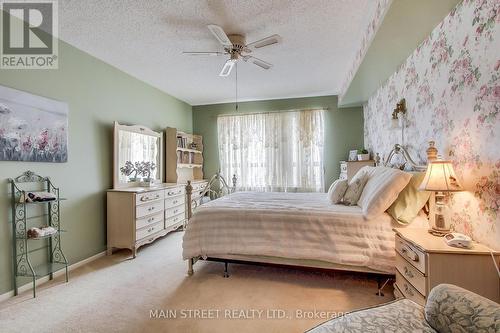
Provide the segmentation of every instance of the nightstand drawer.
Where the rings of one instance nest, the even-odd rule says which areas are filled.
[[[396,283],[394,283],[393,286],[394,291],[393,292],[395,299],[399,299],[404,298],[404,297],[403,293],[399,289]]]
[[[396,275],[396,285],[399,290],[406,298],[411,300],[423,306],[425,305],[425,297],[421,294],[418,291],[410,282],[408,282],[397,270]]]
[[[342,172],[347,173],[347,164],[345,163],[341,163],[340,166],[341,174]]]
[[[397,253],[396,260],[396,267],[399,273],[413,285],[422,295],[426,295],[426,277],[419,271],[398,254]]]
[[[426,254],[413,246],[409,243],[404,240],[396,234],[396,242],[395,246],[398,253],[422,273],[426,275]]]
[[[347,177],[347,172],[341,172],[339,176],[339,180],[345,180],[349,177]]]

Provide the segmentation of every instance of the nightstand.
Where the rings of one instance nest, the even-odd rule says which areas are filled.
[[[488,298],[498,303],[500,299],[500,280],[495,267],[488,247],[475,242],[471,249],[462,249],[448,246],[442,237],[437,237],[428,233],[427,229],[419,228],[395,228],[396,235],[395,239],[396,259],[396,282],[393,287],[396,298],[405,297],[423,306],[427,297],[432,288],[441,283],[447,283],[456,285]],[[500,258],[500,253],[493,251],[497,264]]]
[[[339,179],[343,180],[344,179],[350,180],[357,172],[360,169],[365,166],[375,166],[375,161],[371,160],[366,160],[368,161],[340,161],[340,172]]]

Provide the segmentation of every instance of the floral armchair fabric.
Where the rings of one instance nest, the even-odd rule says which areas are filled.
[[[427,322],[440,333],[453,332],[500,332],[500,305],[483,297],[456,286],[447,284],[443,284],[434,288],[429,295],[424,311]]]
[[[397,300],[387,304],[360,310],[335,318],[308,331],[310,333],[323,333],[340,332],[344,333],[373,332],[437,332],[441,333],[450,332],[500,332],[500,305],[483,297],[453,285],[441,284],[433,289],[429,295],[425,308],[407,299]]]

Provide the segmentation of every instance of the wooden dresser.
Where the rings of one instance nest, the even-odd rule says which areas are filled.
[[[185,199],[185,184],[162,184],[158,187],[140,187],[116,189],[107,191],[107,254],[112,254],[113,248],[126,248],[131,249],[135,259],[138,248],[153,241],[182,226],[186,220]]]
[[[456,285],[488,298],[496,302],[500,302],[500,281],[490,253],[490,249],[483,245],[477,243],[470,249],[462,249],[448,246],[441,237],[437,237],[428,233],[426,229],[416,228],[395,228],[396,236],[396,282],[394,286],[395,297],[406,297],[424,306],[427,297],[432,288],[441,283],[447,283]],[[498,264],[500,257],[500,253],[494,251],[494,257]]]
[[[365,161],[341,161],[340,164],[340,174],[339,179],[343,180],[344,179],[350,180],[357,172],[360,169],[365,166],[375,166],[375,162],[372,160],[369,160]]]

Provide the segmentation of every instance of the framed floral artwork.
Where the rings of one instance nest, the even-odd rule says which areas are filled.
[[[68,156],[68,104],[6,87],[0,86],[0,161],[52,162],[60,163],[67,162]]]

